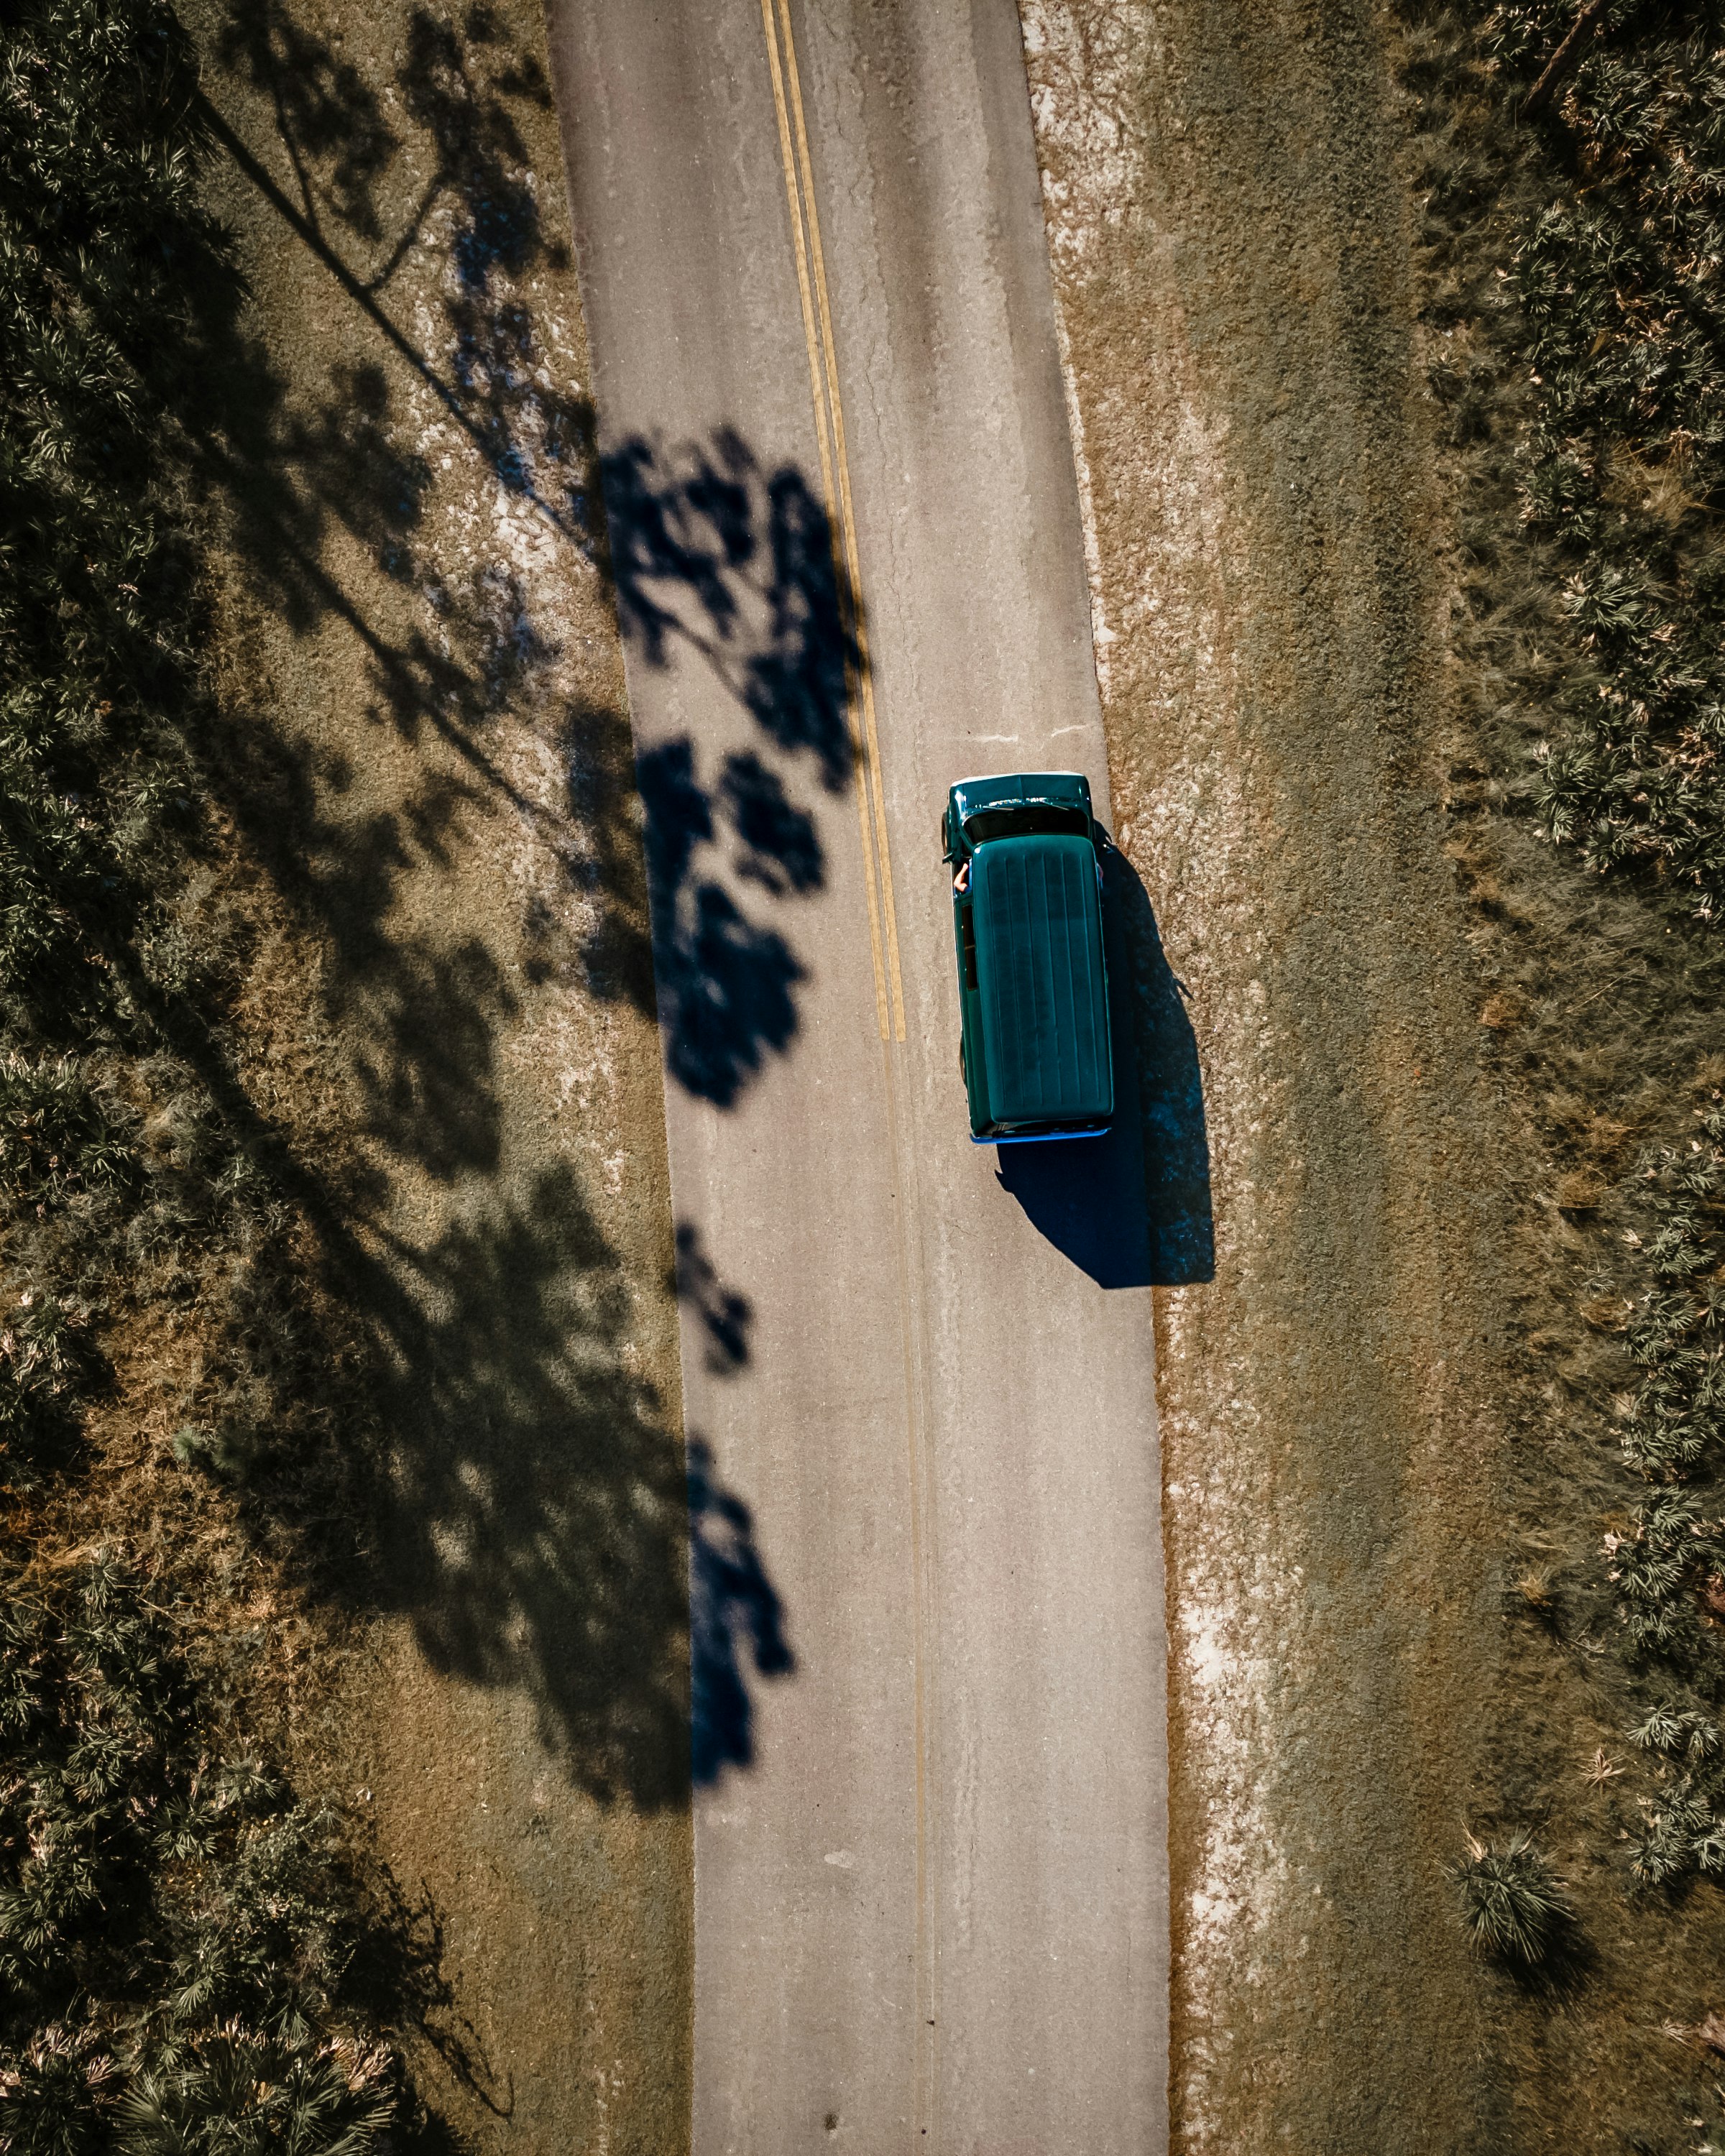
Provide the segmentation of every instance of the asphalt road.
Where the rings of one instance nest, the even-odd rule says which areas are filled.
[[[1167,1974],[1164,1659],[1152,1314],[1136,1126],[1093,1148],[975,1148],[965,1127],[948,890],[935,834],[947,785],[967,773],[1082,767],[1107,810],[1082,545],[1015,8],[1009,0],[553,0],[552,20],[648,839],[675,1201],[683,1259],[685,1413],[692,1449],[696,1884],[695,2129],[699,2156],[823,2150],[1104,2155],[1166,2147]]]

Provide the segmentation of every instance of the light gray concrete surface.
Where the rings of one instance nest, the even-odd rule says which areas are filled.
[[[966,773],[1052,766],[1086,769],[1107,814],[1081,542],[1017,22],[1011,0],[825,0],[764,23],[760,0],[552,0],[552,28],[604,452],[634,456],[655,499],[608,485],[656,891],[674,1204],[691,1248],[684,1337],[686,1425],[750,1517],[709,1507],[696,1517],[696,1853],[695,2145],[701,2156],[836,2149],[1100,2156],[1166,2147],[1167,1979],[1164,1653],[1151,1299],[1141,1259],[1142,1170],[1133,1139],[1004,1158],[968,1142],[947,889],[935,836],[947,785]],[[833,669],[800,699],[786,675],[821,671],[824,537],[787,539],[788,513],[824,495],[814,381],[832,354],[845,428],[903,992],[903,1040],[880,1038],[875,950],[896,1034],[877,836],[830,737],[845,721]],[[787,198],[799,89],[822,244],[830,340],[806,210]]]

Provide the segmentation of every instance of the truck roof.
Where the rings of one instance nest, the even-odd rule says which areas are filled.
[[[1007,1124],[1108,1119],[1113,1108],[1107,996],[1101,961],[1101,921],[1095,852],[1089,840],[1076,835],[1040,834],[993,839],[977,848],[972,864],[973,912],[989,1108],[995,1122]]]
[[[980,808],[1038,801],[1069,804],[1090,812],[1091,804],[1088,782],[1082,773],[1072,772],[1047,772],[980,775],[959,780],[950,788],[949,798],[962,820]]]

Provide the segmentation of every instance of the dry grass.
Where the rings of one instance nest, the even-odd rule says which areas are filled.
[[[1574,1868],[1579,1915],[1600,1957],[1576,2036],[1594,2090],[1588,2127],[1657,2148],[1706,2099],[1636,2044],[1636,2025],[1697,2012],[1692,1973],[1717,1950],[1721,1790],[1713,1714],[1725,1681],[1715,1606],[1725,1471],[1715,1384],[1720,1081],[1725,950],[1714,920],[1724,795],[1710,740],[1724,614],[1716,480],[1724,386],[1708,297],[1684,267],[1723,199],[1717,11],[1610,8],[1599,38],[1537,127],[1517,124],[1515,101],[1574,16],[1566,0],[1493,8],[1406,7],[1400,67],[1414,110],[1414,191],[1422,209],[1423,349],[1454,532],[1448,848],[1474,911],[1485,1048],[1513,1130],[1508,1189],[1521,1263],[1510,1284],[1522,1353],[1508,1409],[1524,1440],[1507,1509],[1568,1549],[1564,1620],[1508,1671],[1499,1711],[1497,1788],[1525,1817],[1536,1805],[1589,1861]],[[1510,2025],[1507,2043],[1525,2084],[1514,2146],[1561,2146],[1568,2105],[1546,2035]],[[1600,1744],[1579,1778],[1554,1732],[1579,1724],[1631,1732],[1642,1756],[1628,1772]]]
[[[0,608],[0,842],[8,891],[0,973],[0,1480],[6,1505],[0,1925],[0,2143],[39,2151],[192,2145],[226,2129],[363,2151],[410,2116],[378,2020],[410,2010],[388,1882],[336,1812],[296,1805],[280,1769],[294,1717],[332,1672],[305,1654],[308,1612],[331,1581],[349,1578],[376,1517],[366,1460],[377,1374],[330,1256],[329,1229],[361,1187],[352,1114],[338,1113],[307,1027],[319,960],[231,813],[250,752],[213,703],[204,558],[213,470],[264,390],[235,312],[244,293],[227,235],[203,206],[196,59],[170,8],[34,0],[0,29],[0,84],[11,116],[0,163],[0,264],[13,338],[0,413],[8,579]],[[372,1964],[365,1999],[347,1987],[362,1942]]]

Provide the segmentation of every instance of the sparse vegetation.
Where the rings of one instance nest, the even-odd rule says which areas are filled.
[[[0,25],[0,302],[8,349],[0,404],[0,1486],[11,1502],[0,1614],[0,2147],[34,2155],[276,2148],[362,2156],[402,2109],[398,2066],[379,2032],[411,1958],[402,1919],[335,1813],[300,1803],[245,1734],[245,1696],[198,1659],[223,1589],[186,1550],[177,1570],[75,1554],[102,1526],[108,1482],[83,1474],[91,1413],[115,1399],[116,1358],[139,1330],[196,1342],[182,1397],[201,1419],[172,1459],[234,1484],[255,1468],[259,1430],[300,1431],[320,1411],[303,1373],[330,1353],[281,1163],[235,1083],[234,984],[254,924],[234,894],[227,830],[204,780],[206,710],[195,510],[205,377],[243,296],[223,235],[198,199],[203,140],[195,62],[172,9],[156,0],[24,0]]]
[[[1700,918],[1714,918],[1725,886],[1725,798],[1717,764],[1725,735],[1725,664],[1717,631],[1725,608],[1725,554],[1718,548],[1714,512],[1725,467],[1725,366],[1719,357],[1721,215],[1725,208],[1725,64],[1716,8],[1617,6],[1558,101],[1558,157],[1573,159],[1577,185],[1556,192],[1520,234],[1509,277],[1535,399],[1521,449],[1524,512],[1529,535],[1548,544],[1563,573],[1557,609],[1569,634],[1552,652],[1550,688],[1567,723],[1542,762],[1534,796],[1548,829],[1593,869],[1644,867],[1680,891]],[[1541,64],[1573,10],[1540,4],[1502,6],[1488,21],[1486,45],[1507,83]]]
[[[1572,1538],[1574,1585],[1541,1654],[1562,1657],[1565,1701],[1630,1741],[1628,1774],[1599,1746],[1580,1776],[1589,1835],[1620,1881],[1622,1925],[1692,1927],[1700,1903],[1647,1892],[1725,1867],[1718,1708],[1725,1686],[1725,1482],[1722,1200],[1725,1199],[1725,533],[1719,521],[1725,470],[1725,13],[1718,8],[1607,0],[1540,112],[1524,100],[1579,14],[1574,0],[1403,8],[1402,79],[1414,100],[1425,367],[1455,524],[1449,847],[1475,908],[1485,1052],[1522,1127],[1517,1198],[1527,1268],[1517,1313],[1523,1379],[1511,1412],[1523,1440],[1517,1501],[1528,1522]],[[1504,1733],[1502,1777],[1528,1804],[1538,1774],[1555,1790],[1561,1769],[1524,1728]],[[1637,1953],[1641,1984],[1668,1984],[1671,1966]]]
[[[0,1558],[44,1605],[99,1543],[178,1643],[184,1714],[209,1765],[256,1755],[288,1787],[204,1861],[145,1851],[105,1918],[115,1956],[84,1989],[22,2002],[0,2041],[14,2092],[71,2103],[100,2147],[361,2148],[387,2098],[399,2148],[420,2102],[381,2049],[408,2015],[440,2150],[480,2134],[542,2030],[593,2027],[592,1999],[681,1964],[682,1820],[690,1774],[688,1482],[663,1379],[675,1369],[675,1306],[663,1286],[653,987],[631,752],[594,527],[592,417],[574,381],[581,323],[556,204],[557,133],[536,10],[403,4],[374,16],[218,0],[180,23],[162,0],[20,0],[0,29],[0,267],[9,366],[0,391]],[[352,1753],[380,1785],[422,1708],[457,1720],[489,1693],[489,1743],[519,1747],[518,1697],[537,1705],[554,1819],[577,1804],[630,1886],[594,1978],[546,1994],[476,2066],[424,1994],[418,1945],[369,1851]],[[164,1940],[292,1819],[273,1882],[361,1940],[355,1962],[297,1976],[292,2019],[260,1992],[173,2014]],[[382,1609],[414,1628],[419,1691],[355,1732],[333,1712],[373,1681],[370,1620]],[[742,1512],[711,1483],[713,1650],[721,1676],[750,1574]],[[562,1073],[581,1060],[625,1173],[594,1196],[594,1131],[521,1048],[552,1014]],[[465,1964],[465,1981],[542,1953],[525,1903]],[[649,2111],[681,2070],[679,1993],[665,1982],[662,2081],[642,2078]],[[465,1891],[441,1827],[416,1843],[413,1873]],[[515,2125],[599,2104],[562,2091],[525,2100]],[[300,2106],[300,2124],[232,2107],[260,2087]],[[24,1736],[0,1727],[0,1789],[30,1766]],[[734,1717],[711,1740],[720,1763],[747,1739]],[[464,1769],[445,1747],[426,1766],[454,1789]]]
[[[1633,1744],[1670,1763],[1676,1777],[1640,1800],[1642,1822],[1639,1833],[1631,1837],[1631,1867],[1636,1877],[1648,1885],[1661,1886],[1695,1871],[1713,1875],[1725,1870],[1725,1820],[1721,1820],[1720,1731],[1708,1717],[1693,1709],[1661,1701],[1630,1734]]]
[[[1549,1178],[1545,1282],[1527,1297],[1527,1336],[1543,1408],[1575,1419],[1593,1444],[1608,1433],[1641,1488],[1607,1525],[1604,1553],[1630,1678],[1645,1656],[1693,1666],[1710,1653],[1709,1583],[1725,1575],[1717,1489],[1721,1405],[1718,1205],[1725,1171],[1719,1094],[1721,948],[1713,921],[1725,869],[1725,783],[1716,739],[1724,724],[1725,572],[1716,504],[1725,454],[1725,386],[1715,285],[1725,244],[1725,71],[1717,10],[1612,5],[1539,121],[1518,120],[1518,104],[1574,21],[1567,0],[1519,0],[1487,10],[1409,10],[1404,76],[1421,102],[1429,375],[1456,500],[1459,732],[1451,757],[1452,850],[1481,914],[1481,948],[1491,980],[1481,1024],[1527,1106]]]
[[[1525,1969],[1536,1969],[1550,1959],[1573,1924],[1574,1914],[1564,1889],[1548,1859],[1525,1830],[1517,1830],[1501,1847],[1468,1835],[1466,1855],[1451,1867],[1469,1936],[1477,1948]]]
[[[12,1312],[0,1338],[0,1479],[21,1490],[72,1460],[86,1406],[106,1382],[105,1337],[131,1310],[165,1309],[175,1330],[193,1314],[207,1339],[201,1405],[213,1423],[305,1433],[311,1391],[297,1383],[320,1359],[306,1335],[311,1289],[295,1248],[296,1207],[236,1077],[233,1003],[255,927],[235,891],[230,835],[206,781],[213,721],[202,665],[196,502],[219,450],[210,439],[222,371],[244,354],[233,326],[244,295],[222,235],[198,196],[204,138],[194,59],[170,8],[100,0],[31,0],[0,34],[0,305],[8,325],[8,365],[0,395],[0,1204],[7,1219],[0,1293]]]
[[[1725,1292],[1717,1276],[1725,1250],[1718,1224],[1725,1191],[1725,1113],[1715,1104],[1701,1114],[1701,1132],[1681,1147],[1664,1147],[1643,1164],[1640,1196],[1646,1214],[1645,1231],[1630,1244],[1650,1284],[1632,1301],[1623,1322],[1624,1347],[1640,1379],[1620,1425],[1627,1464],[1651,1479],[1686,1475],[1713,1461],[1725,1406]]]
[[[375,1992],[398,1958],[398,1913],[372,1898],[332,1815],[302,1805],[212,1708],[175,1622],[112,1556],[102,1554],[47,1581],[10,1570],[0,1583],[0,1732],[6,1765],[0,1799],[0,2145],[23,2156],[71,2156],[97,2147],[136,2156],[172,2151],[279,2148],[367,2156],[401,2108],[393,2052],[375,2035]]]

